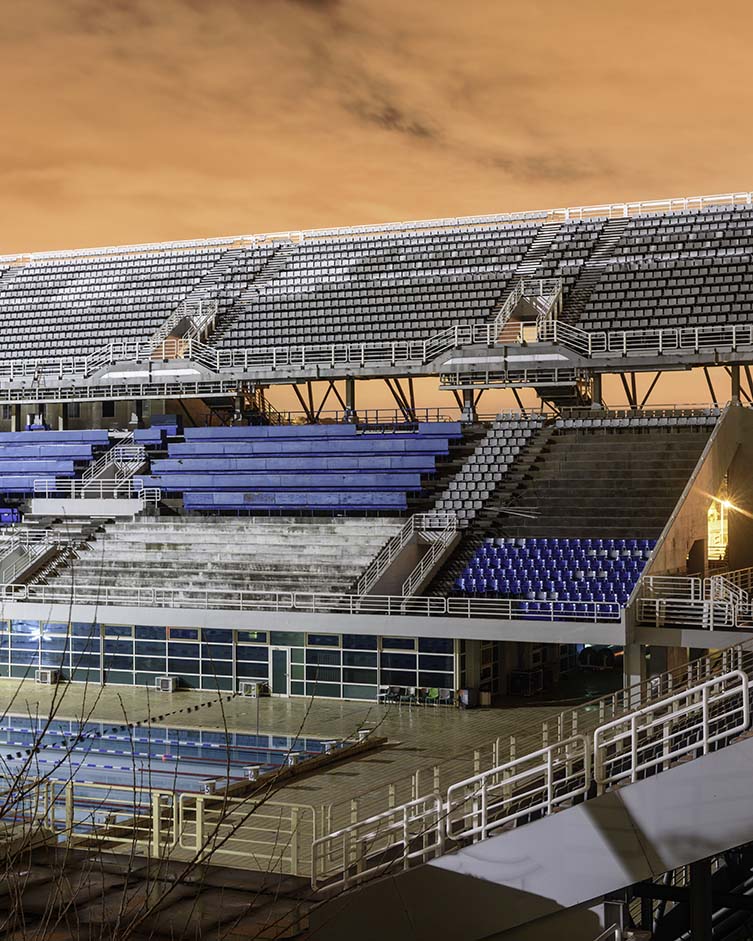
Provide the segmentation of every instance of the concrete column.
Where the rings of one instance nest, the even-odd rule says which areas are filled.
[[[15,432],[22,430],[22,420],[21,405],[15,405],[12,407],[11,424],[11,430]]]
[[[712,921],[713,911],[711,859],[707,858],[690,864],[690,933],[691,941],[708,941],[712,936]]]
[[[239,394],[235,398],[234,409],[233,422],[239,422],[242,420],[243,408],[243,396]]]
[[[602,374],[595,374],[592,378],[592,409],[600,409],[603,407],[602,396]]]
[[[463,404],[461,416],[461,422],[470,423],[477,421],[477,415],[474,400],[474,393],[472,389],[462,389]]]
[[[69,412],[68,403],[63,402],[60,407],[58,418],[58,430],[63,431],[68,428]]]
[[[464,688],[473,689],[478,689],[480,685],[481,669],[481,641],[477,640],[469,640],[465,639],[465,675],[463,680]]]
[[[645,683],[646,679],[646,664],[644,647],[638,643],[629,643],[624,646],[623,669],[623,678],[625,687],[633,686],[639,683]],[[636,701],[633,705],[637,707],[640,703],[640,697],[636,696]]]
[[[355,379],[351,377],[347,377],[345,383],[346,421],[357,422],[356,400]]]
[[[731,368],[731,401],[736,404],[740,403],[740,365],[733,365]]]
[[[134,402],[134,411],[136,423],[136,428],[143,428],[144,426],[143,418],[144,408],[144,401],[139,399]]]

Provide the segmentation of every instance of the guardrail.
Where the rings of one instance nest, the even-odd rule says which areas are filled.
[[[436,565],[456,536],[458,531],[458,520],[453,514],[439,533],[432,533],[431,544],[428,550],[401,585],[401,595],[406,596],[413,596],[414,592]]]
[[[625,782],[634,782],[729,745],[736,737],[748,731],[750,724],[750,680],[744,670],[733,670],[596,727],[590,742],[585,735],[571,736],[450,785],[444,797],[436,790],[322,836],[313,855],[314,867],[311,881],[315,888],[342,889],[370,876],[427,861],[460,844],[477,843],[505,827],[520,825]],[[399,823],[402,814],[410,815],[415,807],[414,841],[406,841]],[[437,813],[444,819],[444,826],[436,828],[432,821]],[[425,847],[419,839],[423,832],[430,836]]]
[[[641,580],[636,609],[638,624],[659,628],[668,626],[687,627],[704,630],[728,630],[750,622],[751,605],[748,593],[725,575],[716,575],[708,578],[669,576],[646,576]]]
[[[71,603],[116,606],[133,606],[231,610],[238,611],[294,611],[311,613],[385,616],[446,617],[463,619],[484,618],[546,622],[568,622],[622,624],[624,612],[617,604],[602,602],[583,602],[573,606],[579,610],[564,610],[560,601],[536,602],[536,611],[528,610],[528,601],[517,599],[490,599],[463,597],[352,595],[301,592],[244,591],[232,593],[219,589],[127,587],[84,585],[57,585],[53,582],[49,585],[33,586],[9,584],[0,587],[0,597],[7,601],[24,601],[42,603]]]
[[[487,838],[500,828],[535,814],[551,814],[557,807],[586,795],[590,784],[590,763],[589,744],[584,735],[578,735],[521,757],[457,783],[448,788],[445,806],[446,837],[455,841],[466,840],[479,841]]]
[[[145,488],[142,482],[127,478],[120,480],[95,479],[91,480],[83,480],[67,478],[43,479],[33,480],[34,495],[35,499],[68,499],[73,500],[96,499],[130,499],[137,500],[144,504],[158,504],[161,498],[161,490],[157,488]]]
[[[719,743],[725,743],[747,729],[750,723],[749,678],[743,671],[734,671],[671,696],[599,727],[594,734],[593,756],[593,776],[600,793],[621,782],[634,782],[648,773],[667,769],[688,755],[707,754]]]

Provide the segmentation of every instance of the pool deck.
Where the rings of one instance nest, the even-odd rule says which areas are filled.
[[[395,803],[432,791],[437,777],[441,788],[474,772],[474,749],[482,750],[482,768],[491,766],[491,743],[499,737],[501,761],[508,758],[511,735],[519,742],[518,754],[524,753],[523,740],[540,739],[542,722],[561,711],[559,706],[529,706],[506,709],[462,709],[319,699],[263,698],[259,700],[200,691],[182,691],[166,695],[144,687],[98,687],[73,684],[52,689],[30,681],[0,680],[0,710],[19,715],[47,715],[55,698],[56,718],[112,721],[116,724],[157,719],[157,724],[176,727],[256,733],[258,705],[258,731],[285,736],[305,735],[322,739],[348,739],[364,728],[388,739],[388,746],[289,783],[275,794],[276,801],[314,805],[339,804],[358,799],[358,815],[384,807],[384,791],[393,784]],[[411,778],[418,771],[418,783]]]

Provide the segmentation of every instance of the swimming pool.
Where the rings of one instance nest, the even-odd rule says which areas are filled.
[[[293,752],[302,760],[324,752],[323,740],[265,734],[171,727],[143,724],[130,726],[104,722],[32,719],[28,716],[6,715],[0,719],[0,771],[8,784],[18,776],[44,778],[61,783],[72,780],[80,784],[112,784],[179,792],[204,790],[208,781],[216,782],[217,789],[248,778],[248,766],[258,766],[261,772],[286,764]]]

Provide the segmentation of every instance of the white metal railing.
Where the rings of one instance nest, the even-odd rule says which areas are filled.
[[[128,478],[120,480],[101,479],[85,480],[66,478],[42,478],[33,481],[35,499],[66,499],[73,500],[96,499],[131,499],[138,500],[143,504],[158,504],[161,498],[160,488],[146,488],[141,481]]]
[[[559,806],[585,796],[590,785],[590,760],[588,740],[582,735],[578,735],[546,747],[452,785],[447,791],[445,821],[447,836],[454,840],[470,840],[476,842],[487,838],[497,830],[535,814],[551,814]]]
[[[457,324],[426,340],[398,340],[375,343],[342,343],[238,349],[217,349],[192,338],[165,338],[155,345],[128,341],[111,341],[93,354],[51,362],[41,361],[0,362],[0,380],[12,384],[25,381],[69,388],[72,379],[84,380],[110,365],[143,365],[155,360],[194,362],[219,376],[257,371],[271,375],[282,371],[314,369],[366,369],[370,367],[426,366],[445,353],[471,345],[506,346],[535,342],[558,343],[587,359],[633,355],[659,356],[671,354],[682,355],[753,350],[753,311],[752,322],[651,330],[591,332],[552,318],[542,317],[534,328],[524,323],[515,325],[518,332],[500,337],[493,322],[473,324]],[[519,370],[520,381],[531,384],[542,370]],[[133,378],[125,374],[119,377],[116,389]],[[190,381],[182,380],[177,385],[191,385]],[[112,398],[112,394],[102,390],[102,395]]]
[[[748,593],[726,575],[716,575],[707,578],[672,576],[645,576],[641,581],[637,598],[637,617],[640,624],[655,627],[675,626],[709,630],[731,629],[750,622],[753,611]]]
[[[428,860],[455,845],[482,841],[504,828],[520,825],[623,783],[630,783],[726,746],[750,727],[750,685],[747,672],[735,669],[596,726],[591,745],[584,733],[572,736],[451,784],[443,795],[436,790],[322,836],[313,855],[312,884],[343,888],[356,880]],[[401,816],[416,808],[417,837],[424,833],[430,835],[425,848],[419,839],[404,841],[399,836]],[[444,843],[434,836],[434,815],[443,817]],[[379,824],[383,819],[385,838],[380,841]]]
[[[376,876],[388,869],[393,872],[397,869],[407,870],[416,862],[425,862],[442,854],[444,849],[443,803],[438,795],[429,795],[375,815],[314,840],[312,847],[312,885],[314,889],[321,889],[331,883],[338,889],[344,889]]]
[[[536,610],[529,610],[528,601],[517,599],[494,599],[463,597],[335,594],[293,591],[233,591],[184,587],[119,587],[115,585],[57,585],[54,581],[50,585],[36,586],[9,584],[2,586],[2,598],[7,601],[23,601],[45,603],[75,603],[119,606],[141,605],[145,606],[246,611],[294,611],[311,613],[385,616],[447,617],[463,619],[486,618],[557,623],[563,622],[623,624],[624,611],[616,604],[603,602],[578,602],[578,610],[565,610],[562,603],[554,601],[536,601]],[[620,642],[621,632],[615,631],[616,642]]]
[[[426,513],[412,515],[395,535],[391,537],[374,558],[358,580],[355,590],[356,595],[364,595],[390,567],[399,554],[411,540],[421,532],[432,531],[446,528],[454,523],[457,529],[457,520],[453,513]]]
[[[707,754],[718,744],[724,742],[748,729],[750,719],[749,678],[743,671],[733,671],[681,692],[600,726],[594,733],[593,746],[594,764],[593,773],[599,792],[624,781],[634,782],[647,773],[666,769],[688,755]]]
[[[147,342],[147,346],[153,350],[159,347],[169,336],[172,330],[182,322],[187,320],[187,327],[183,336],[198,338],[202,336],[206,330],[211,329],[215,321],[218,310],[218,300],[199,299],[191,302],[187,301],[182,302],[154,332]]]
[[[457,535],[458,529],[458,521],[454,514],[449,517],[445,526],[440,532],[431,534],[429,549],[404,581],[401,588],[401,595],[406,596],[413,596],[416,590],[435,567]]]
[[[592,941],[623,941],[623,932],[619,925],[615,923],[609,926],[596,937]]]
[[[314,806],[294,803],[282,803],[264,799],[233,797],[227,794],[205,795],[182,793],[178,801],[177,831],[179,848],[190,852],[198,860],[211,857],[214,861],[231,865],[239,860],[257,870],[308,877],[312,876],[312,848],[318,836],[317,815]]]
[[[80,479],[85,482],[97,478],[109,468],[114,466],[116,479],[124,479],[133,475],[146,462],[146,449],[142,446],[125,442],[121,442],[108,449],[97,461],[87,467]]]
[[[309,239],[328,238],[349,238],[359,235],[390,235],[403,232],[410,233],[428,229],[462,228],[504,223],[515,223],[528,220],[548,222],[578,221],[597,218],[630,218],[644,215],[694,211],[715,207],[750,207],[753,203],[753,193],[743,191],[730,193],[613,203],[457,217],[450,217],[370,225],[248,234],[201,239],[100,247],[96,248],[12,254],[0,256],[0,262],[22,263],[32,261],[160,252],[210,246],[241,247],[271,242],[286,241],[304,242]]]

